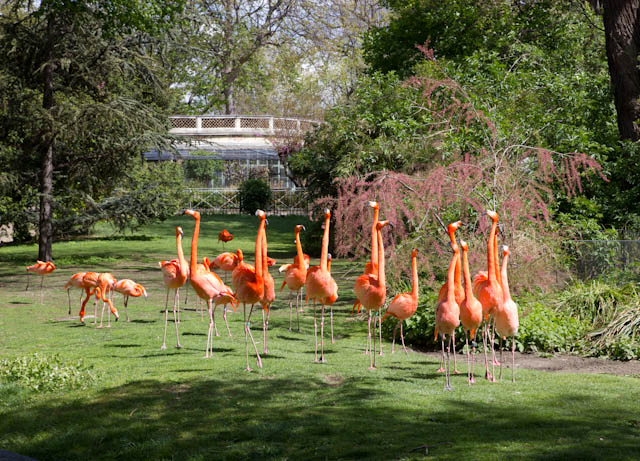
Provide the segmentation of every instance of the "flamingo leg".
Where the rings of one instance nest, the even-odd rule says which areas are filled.
[[[263,307],[262,311],[263,331],[263,355],[265,355],[268,353],[267,346],[267,324],[265,314],[265,310]]]
[[[502,371],[503,365],[502,367],[503,357],[503,339],[501,336],[499,341],[500,357],[500,364],[499,381],[502,382]]]
[[[43,288],[44,276],[41,276],[40,293],[40,304],[43,304]]]
[[[445,390],[451,391],[452,389],[451,385],[450,384],[450,375],[449,371],[450,367],[450,350],[449,343],[447,343],[446,356],[445,373],[446,381]],[[442,343],[444,348],[444,334]]]
[[[128,314],[128,303],[129,295],[125,295],[124,298],[124,304],[126,315],[126,321],[129,322],[130,322],[130,320]]]
[[[71,315],[71,311],[70,298],[69,289],[65,290],[67,291],[68,299],[68,315]]]
[[[331,337],[331,341],[333,345],[335,342],[334,338],[333,325],[333,310],[331,305],[330,308],[330,321]]]
[[[289,325],[289,330],[291,333],[292,329],[292,314],[293,304],[291,299],[290,300],[290,308]],[[291,295],[290,294],[290,299],[291,297]]]
[[[397,329],[398,327],[402,322],[403,321],[399,320],[394,328],[393,332],[392,345],[392,354],[394,354],[395,341],[397,333]]]
[[[230,331],[227,319],[227,305],[224,305],[223,308],[223,316],[227,330],[228,330],[228,336],[231,337],[232,337],[232,335]]]
[[[299,290],[297,295],[296,298],[296,310],[297,324],[297,328],[299,334],[301,332],[299,318],[299,314],[300,310],[298,310],[299,300],[302,296],[302,290],[303,289]]]
[[[496,382],[495,373],[495,367],[496,363],[495,359],[494,340],[493,335],[491,335],[490,341],[490,345],[493,359],[492,362],[492,375],[491,382]]]
[[[94,326],[97,322],[97,310],[98,298],[98,294],[96,291],[96,298],[94,304]]]
[[[213,318],[212,299],[207,299],[207,305],[209,317],[209,321],[207,341],[205,356],[205,358],[210,358],[213,354],[212,350],[213,334],[213,325],[214,323]]]
[[[30,282],[30,278],[29,273],[26,274],[27,278],[27,284],[25,288],[25,291],[28,291],[29,286]]]
[[[257,346],[251,332],[250,325],[250,319],[254,306],[252,304],[249,315],[249,319],[247,329],[255,350],[257,359],[257,364],[259,368],[262,368],[262,363],[261,358],[258,351]]]
[[[173,309],[174,323],[176,331],[177,344],[176,348],[181,349],[182,347],[179,340],[178,323],[179,323],[176,318],[176,310],[179,310],[179,300],[178,289],[176,289],[174,297],[174,305]],[[165,317],[165,337],[166,335],[166,315]]]
[[[515,336],[513,336],[512,339],[512,383],[515,383]]]
[[[165,306],[165,317],[164,328],[163,343],[161,347],[161,351],[166,349],[166,337],[168,318],[168,301],[169,293],[170,289],[167,289],[167,292]]]
[[[368,351],[370,350],[371,336],[371,325],[372,313],[370,309],[368,312],[368,330],[367,343]],[[371,370],[375,369],[374,365],[373,364],[373,353],[370,353],[370,365],[369,370]]]
[[[382,348],[382,318],[381,309],[377,314],[378,318],[378,322],[379,342],[379,355],[382,356],[384,355]]]
[[[494,351],[495,335],[496,332],[495,327],[495,323],[496,319],[494,316],[493,321],[493,323],[491,327],[491,337],[492,351],[492,355],[493,365],[498,366],[500,365],[496,358],[495,349]]]
[[[218,306],[214,305],[212,310],[213,312],[213,325],[216,337],[219,337],[220,335],[217,329],[217,325],[215,321],[215,311],[217,307]]]
[[[408,352],[405,345],[403,333],[403,320],[400,325],[401,331],[400,329],[401,334],[401,338],[403,349],[408,357]]]
[[[314,300],[314,332],[315,346],[315,350],[314,363],[318,363],[317,350],[318,350],[317,337],[317,326],[316,309],[316,305]]]
[[[180,317],[180,313],[179,294],[179,288],[177,288],[176,291],[175,295],[176,297],[176,302],[173,304],[176,306],[177,314],[177,323],[181,323]]]
[[[325,308],[324,304],[321,304],[321,360],[319,360],[323,363],[327,363],[326,362],[324,355],[324,318]]]
[[[467,363],[468,385],[472,385],[473,381],[472,380],[471,370],[470,359],[470,353],[469,349],[468,336],[466,330],[465,332],[465,342],[467,359]]]
[[[487,329],[488,329],[487,323],[485,323],[483,327],[482,335],[484,352],[485,366],[485,379],[492,381],[493,377],[491,373],[489,371],[488,364],[487,345],[488,337],[488,333]]]
[[[103,328],[103,316],[105,307],[105,303],[103,299],[103,304],[101,314],[101,321],[99,326],[97,327],[99,328]]]
[[[451,340],[450,340],[452,348],[454,364],[454,369],[453,373],[455,374],[459,374],[459,372],[457,369],[456,351],[455,346],[455,330],[454,330],[451,335]]]
[[[373,357],[373,369],[377,368],[376,367],[376,341],[377,335],[376,331],[377,323],[376,314],[377,313],[373,312],[373,328],[372,341],[371,348],[370,352]]]
[[[249,367],[248,352],[248,336],[247,334],[248,330],[248,326],[246,314],[246,303],[243,303],[244,326],[245,339],[246,361],[246,366],[245,371],[251,371],[251,368]]]

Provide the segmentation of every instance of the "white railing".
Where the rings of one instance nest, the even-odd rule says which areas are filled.
[[[273,136],[284,133],[304,132],[312,129],[320,123],[316,120],[266,116],[243,116],[221,115],[199,115],[195,116],[169,116],[171,125],[170,134],[180,135],[249,136]]]
[[[224,214],[240,214],[240,199],[238,189],[220,188],[187,188],[187,192],[189,203],[189,208],[204,212]],[[306,194],[306,190],[301,188],[294,189],[271,189],[272,195],[271,203],[266,211],[271,215],[305,215],[309,212]]]

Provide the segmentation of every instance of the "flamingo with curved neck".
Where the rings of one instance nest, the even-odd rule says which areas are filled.
[[[179,309],[179,289],[184,286],[189,276],[190,270],[189,265],[185,259],[182,247],[182,240],[184,233],[181,227],[177,225],[176,230],[176,242],[177,258],[169,261],[161,261],[158,263],[163,275],[163,282],[167,290],[165,305],[165,316],[163,342],[161,349],[166,349],[166,338],[168,319],[168,302],[170,290],[174,289],[174,300],[173,313],[177,342],[176,348],[180,349],[182,347],[179,340],[178,321],[177,309]]]
[[[508,336],[512,336],[512,382],[515,382],[515,340],[514,338],[518,331],[519,325],[518,307],[511,297],[510,292],[507,271],[507,265],[510,253],[508,246],[503,246],[503,257],[501,271],[502,286],[504,297],[504,302],[501,308],[496,311],[495,316],[495,329],[500,337],[500,381],[502,378],[502,341]]]
[[[463,267],[463,272],[465,283],[465,297],[463,301],[460,305],[460,317],[465,333],[465,341],[467,352],[467,362],[468,366],[467,370],[469,386],[475,382],[473,368],[474,366],[473,355],[470,356],[469,345],[469,339],[474,345],[476,331],[482,323],[482,306],[473,294],[468,258],[468,245],[465,241],[461,240],[460,245],[462,249]]]
[[[280,292],[285,286],[292,292],[296,292],[296,312],[298,332],[300,332],[298,311],[299,307],[299,300],[301,295],[301,291],[305,284],[307,273],[307,266],[302,249],[300,238],[300,232],[305,229],[304,225],[296,225],[294,229],[296,248],[296,256],[293,263],[281,266],[279,272],[285,272],[284,279],[280,288]],[[289,331],[292,331],[292,314],[293,306],[291,298],[290,301],[290,318]]]

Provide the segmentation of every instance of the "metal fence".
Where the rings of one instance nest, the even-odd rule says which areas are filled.
[[[240,214],[240,195],[238,189],[216,188],[187,188],[187,193],[189,197],[189,208],[204,212],[222,214]],[[305,189],[298,188],[294,189],[272,189],[272,199],[268,209],[266,210],[269,215],[303,215],[308,214],[309,208]]]
[[[573,271],[576,275],[584,280],[592,279],[608,275],[624,272],[626,277],[640,280],[640,240],[579,240],[577,241],[566,242],[569,252],[572,256]]]

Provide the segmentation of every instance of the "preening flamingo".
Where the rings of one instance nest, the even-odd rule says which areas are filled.
[[[233,240],[233,235],[230,233],[225,229],[223,229],[218,235],[218,241],[222,241],[223,243],[223,248],[225,243],[230,241]]]
[[[508,280],[507,269],[507,264],[510,252],[508,246],[503,246],[503,257],[501,271],[501,276],[504,299],[503,305],[495,313],[495,329],[500,337],[500,381],[502,378],[502,341],[508,336],[512,336],[512,382],[515,382],[515,336],[517,333],[519,325],[518,306],[511,298]]]
[[[128,300],[130,296],[135,297],[139,297],[143,295],[146,299],[147,295],[146,289],[142,285],[137,283],[130,279],[123,279],[116,282],[114,286],[114,290],[122,294],[124,299],[124,304],[126,315],[126,319],[129,323],[128,310]]]
[[[304,225],[296,225],[294,229],[296,248],[296,255],[293,264],[284,265],[280,267],[279,272],[285,272],[284,279],[280,288],[280,292],[286,285],[290,292],[296,292],[296,311],[298,330],[300,332],[298,309],[301,292],[306,280],[308,265],[305,261],[305,256],[302,250],[300,238],[300,231],[305,229]],[[290,317],[289,332],[292,328],[292,302],[290,299]]]
[[[160,261],[158,264],[161,269],[163,276],[163,282],[167,290],[165,305],[165,315],[163,342],[161,350],[166,349],[166,338],[168,318],[168,302],[170,290],[175,290],[174,295],[174,304],[173,309],[174,323],[176,331],[177,345],[178,350],[182,347],[179,340],[177,309],[179,309],[179,289],[184,286],[189,276],[190,271],[182,249],[182,240],[184,233],[181,227],[176,226],[176,246],[178,258],[170,261]]]
[[[116,280],[112,274],[107,272],[108,273],[100,273],[97,280],[98,286],[96,290],[96,297],[103,301],[100,326],[97,327],[102,329],[103,318],[105,306],[105,302],[109,306],[108,317],[108,323],[107,328],[110,328],[110,313],[114,314],[116,321],[118,321],[119,317],[118,311],[113,305],[112,299],[113,295],[113,291]]]
[[[228,332],[228,336],[232,337],[228,323],[227,316],[227,305],[231,304],[233,310],[235,313],[237,303],[236,299],[225,292],[232,294],[231,288],[224,284],[224,293],[218,296],[213,299],[213,314],[212,312],[215,336],[220,336],[218,332],[215,320],[215,313],[217,306],[222,305],[223,307],[223,317]],[[206,256],[203,260],[203,264],[198,264],[198,269],[202,268],[203,270],[210,271],[210,261]]]
[[[227,274],[228,272],[232,272],[238,264],[238,259],[237,255],[229,252],[223,252],[216,257],[211,263],[211,267],[221,269],[224,273],[226,284]]]
[[[465,283],[465,297],[460,306],[460,318],[465,334],[465,342],[467,350],[467,366],[468,381],[469,385],[475,383],[473,368],[474,368],[474,359],[469,350],[469,340],[473,345],[475,342],[475,335],[477,330],[482,322],[482,306],[473,294],[472,285],[468,261],[468,244],[461,240],[460,245],[462,249],[463,267],[463,272]],[[475,354],[475,345],[473,349]]]
[[[442,360],[445,361],[445,390],[451,390],[449,369],[450,365],[449,352],[449,345],[447,344],[446,362],[445,359],[445,339],[446,335],[452,335],[454,331],[460,324],[460,308],[455,299],[454,276],[456,262],[459,258],[459,248],[457,244],[452,243],[453,256],[450,261],[447,278],[447,295],[445,299],[437,303],[436,310],[435,335],[441,334],[442,356]]]
[[[329,209],[324,209],[324,216],[325,220],[321,254],[320,265],[309,268],[305,283],[306,292],[308,299],[314,300],[314,323],[315,355],[314,362],[318,362],[317,352],[318,346],[317,335],[316,302],[321,302],[321,362],[326,362],[324,355],[324,314],[325,300],[334,298],[337,299],[337,285],[335,281],[328,270],[328,251],[331,213]]]
[[[235,292],[236,299],[243,304],[246,359],[246,371],[250,371],[248,356],[248,337],[250,337],[256,353],[258,367],[262,368],[262,362],[255,342],[250,329],[250,320],[254,305],[262,299],[264,294],[264,281],[263,272],[264,268],[262,252],[262,235],[265,231],[266,221],[266,216],[263,210],[257,210],[256,213],[260,220],[255,245],[255,267],[243,262],[242,250],[237,250],[239,261],[238,265],[234,270],[232,274],[232,281]],[[246,303],[251,305],[249,316],[246,315]]]
[[[85,284],[83,279],[87,272],[80,272],[72,275],[71,277],[65,285],[64,288],[66,290],[68,297],[68,305],[69,307],[68,314],[71,315],[71,311],[70,298],[69,292],[71,288],[78,288],[85,291],[87,295],[87,300],[92,293],[89,286]],[[82,301],[82,291],[80,298]]]
[[[225,299],[233,298],[233,294],[224,284],[217,274],[211,272],[204,267],[199,267],[197,260],[197,245],[199,234],[201,216],[198,211],[190,210],[185,210],[183,213],[189,215],[195,219],[195,223],[191,246],[191,250],[189,270],[189,275],[190,283],[197,295],[202,299],[207,301],[210,322],[209,323],[205,358],[212,357],[213,353],[212,347],[213,339],[213,306],[214,300],[224,297]]]
[[[35,264],[30,266],[26,266],[26,271],[37,274],[37,275],[41,276],[40,292],[41,304],[43,303],[43,295],[42,290],[44,279],[44,277],[48,275],[54,271],[57,267],[51,261],[45,262],[37,260]],[[28,281],[25,291],[27,291],[29,286],[29,278]]]
[[[403,334],[403,321],[411,317],[416,312],[418,305],[418,295],[419,291],[418,284],[417,259],[418,249],[413,249],[411,254],[412,280],[412,288],[411,292],[400,293],[394,297],[382,318],[383,322],[389,316],[395,317],[398,321],[393,331],[392,354],[394,353],[395,340],[398,326],[400,326],[400,330],[402,345],[405,352],[408,356],[408,352],[405,346]]]
[[[485,351],[485,378],[493,382],[496,380],[488,369],[488,364],[486,356],[486,344],[489,339],[489,333],[488,329],[489,317],[493,315],[494,309],[502,307],[503,301],[503,295],[498,276],[498,270],[496,249],[497,239],[496,233],[499,217],[495,211],[487,210],[487,214],[492,221],[487,247],[487,260],[488,268],[487,272],[482,271],[475,275],[473,282],[473,293],[478,300],[482,304],[483,315],[485,322],[485,326],[483,330],[483,343]],[[493,356],[493,343],[491,343],[492,354]]]
[[[377,274],[378,255],[377,225],[379,218],[379,203],[374,201],[369,201],[369,206],[373,208],[373,220],[371,230],[371,260],[365,264],[365,267],[362,275],[366,275]],[[359,313],[361,308],[360,295],[365,295],[362,291],[362,285],[356,280],[354,287],[356,298],[352,309],[352,313]]]
[[[268,270],[269,264],[267,253],[267,246],[266,231],[264,231],[262,238],[262,257],[264,286],[264,292],[260,302],[262,309],[263,331],[263,354],[268,354],[267,340],[269,319],[270,313],[270,308],[275,299],[275,289],[274,280]],[[273,260],[273,265],[275,264],[275,260]]]

